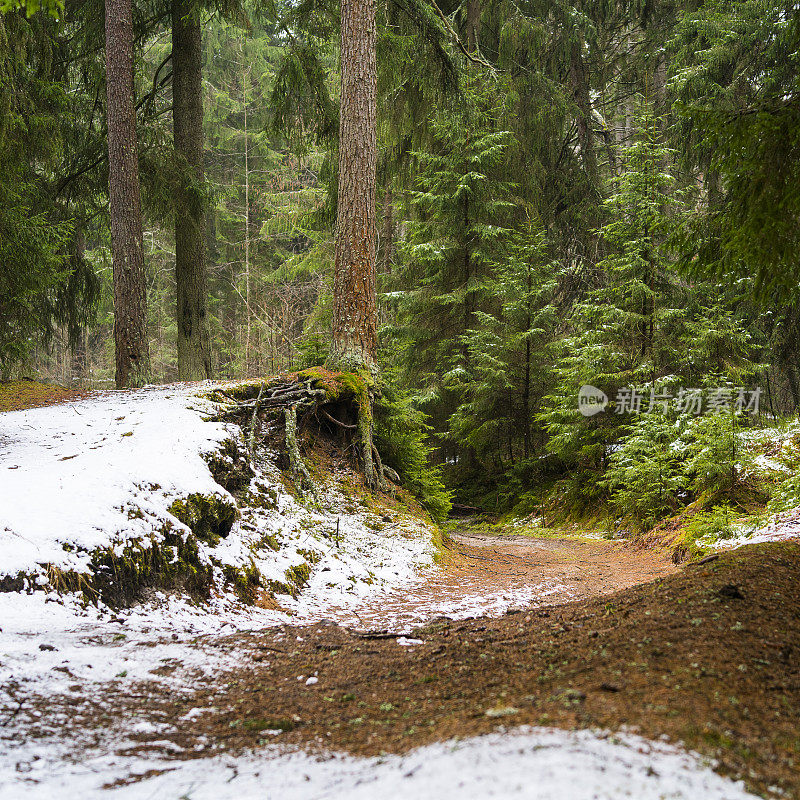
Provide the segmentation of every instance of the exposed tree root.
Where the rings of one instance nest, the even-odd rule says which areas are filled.
[[[301,489],[308,491],[318,500],[316,488],[311,476],[301,456],[297,436],[297,408],[294,404],[284,410],[286,448],[292,473],[300,482]]]
[[[269,437],[275,438],[283,432],[283,443],[291,472],[301,489],[318,497],[316,486],[301,454],[302,432],[314,429],[339,441],[344,451],[353,447],[358,454],[366,484],[370,490],[393,491],[388,481],[399,483],[399,477],[395,471],[384,465],[373,439],[372,401],[368,382],[356,373],[339,373],[317,368],[292,375],[277,376],[262,381],[234,384],[213,390],[211,396],[220,406],[220,411],[212,418],[218,421],[237,422],[245,432],[248,449],[252,457],[259,441]]]

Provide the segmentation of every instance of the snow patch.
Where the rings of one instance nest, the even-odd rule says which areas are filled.
[[[258,502],[241,504],[241,516],[217,546],[200,543],[200,559],[213,567],[214,583],[210,597],[200,605],[184,597],[151,591],[148,602],[123,610],[85,604],[78,596],[45,591],[0,593],[0,700],[9,684],[33,692],[66,691],[76,682],[166,680],[178,687],[195,675],[232,666],[235,657],[202,638],[289,622],[312,622],[329,615],[329,608],[348,610],[368,599],[412,583],[435,562],[430,529],[412,514],[400,511],[379,515],[342,492],[345,475],[332,476],[318,508],[303,505],[286,491],[274,454],[260,452],[253,465],[256,474],[248,490]],[[88,571],[93,551],[159,535],[165,524],[188,535],[190,531],[167,510],[175,500],[196,493],[235,500],[214,481],[205,457],[219,452],[223,442],[242,437],[239,427],[206,421],[216,406],[197,395],[211,384],[104,393],[75,403],[0,414],[0,578],[24,573],[36,575],[39,586],[48,585],[47,564],[80,573]],[[258,571],[262,583],[272,590],[279,604],[264,608],[240,602],[225,575],[226,567]]]
[[[789,511],[774,515],[763,526],[753,525],[739,525],[733,527],[733,535],[722,538],[712,538],[699,540],[698,544],[707,549],[718,550],[731,550],[751,544],[793,540],[800,539],[800,508],[796,508]]]
[[[178,385],[127,392],[109,392],[77,402],[0,414],[0,576],[27,572],[44,576],[47,563],[66,571],[87,572],[92,550],[148,536],[168,522],[177,530],[188,533],[188,529],[166,510],[175,499],[197,492],[233,500],[214,480],[203,457],[232,435],[230,426],[203,421],[203,414],[213,412],[212,403],[197,396],[198,388]]]
[[[315,756],[274,746],[240,757],[225,756],[187,761],[158,757],[146,758],[83,751],[79,760],[71,761],[61,754],[36,752],[33,745],[21,745],[0,758],[0,797],[26,796],[26,800],[49,800],[54,796],[132,800],[185,797],[194,800],[243,800],[269,798],[300,800],[325,797],[334,800],[407,800],[450,800],[494,798],[526,798],[530,800],[697,800],[754,800],[741,784],[714,774],[710,763],[677,747],[628,734],[613,735],[594,731],[569,732],[552,729],[523,728],[512,731],[426,746],[404,755],[364,759],[338,754]]]

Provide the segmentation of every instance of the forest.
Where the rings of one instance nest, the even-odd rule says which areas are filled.
[[[449,491],[457,503],[497,512],[545,507],[555,515],[579,515],[591,507],[647,526],[710,492],[717,503],[736,503],[734,429],[796,415],[800,401],[798,273],[798,21],[796,3],[748,2],[436,2],[396,0],[375,6],[376,93],[374,238],[381,412],[417,430],[411,460],[431,462],[416,479],[434,507],[445,507]],[[132,4],[125,45],[94,0],[47,5],[7,2],[0,24],[0,155],[2,279],[0,366],[4,379],[32,375],[79,387],[126,386],[182,380],[250,378],[320,365],[329,357],[340,158],[339,71],[346,58],[337,5],[317,1]],[[594,385],[609,397],[632,389],[646,413],[627,413],[619,402],[592,418],[577,415],[578,389]],[[728,420],[725,427],[680,412],[679,392],[697,392]],[[125,280],[113,278],[115,224],[134,258]],[[691,456],[709,447],[727,454],[712,477]]]
[[[800,791],[800,2],[739,0],[0,0],[0,798],[11,800],[293,800],[498,800],[793,800]]]

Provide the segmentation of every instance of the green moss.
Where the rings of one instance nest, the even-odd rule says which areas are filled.
[[[369,391],[372,386],[371,376],[355,372],[342,372],[329,370],[322,365],[305,369],[297,373],[271,376],[258,380],[237,382],[215,390],[209,393],[208,397],[217,402],[233,399],[239,401],[251,400],[257,397],[262,388],[269,388],[274,385],[289,380],[296,380],[301,383],[310,382],[313,388],[325,390],[328,401],[332,401],[353,398],[359,400],[365,399],[368,405]]]
[[[225,565],[223,568],[223,574],[227,581],[233,585],[234,591],[241,602],[248,604],[253,604],[256,599],[256,591],[262,584],[262,576],[252,560],[250,564],[244,567],[236,567],[232,565]]]
[[[370,409],[369,395],[372,384],[372,379],[364,374],[353,372],[338,372],[329,370],[324,367],[312,367],[298,373],[298,379],[302,381],[311,381],[314,388],[325,390],[327,401],[351,399],[356,401],[362,411]]]
[[[259,541],[259,546],[266,546],[273,551],[277,552],[280,548],[280,543],[275,535],[271,533],[266,533],[262,535]]]
[[[167,510],[181,522],[189,527],[194,535],[200,540],[214,546],[229,533],[238,515],[238,510],[235,505],[217,495],[206,495],[198,493],[193,493],[187,497],[175,500]]]
[[[207,396],[210,399],[215,402],[224,402],[228,399],[232,398],[237,401],[244,401],[254,399],[257,397],[262,388],[268,388],[272,385],[280,380],[280,376],[271,376],[262,379],[247,381],[240,381],[211,391]]]
[[[65,387],[53,384],[47,384],[28,379],[0,383],[0,412],[18,410],[36,407],[71,399],[75,396],[75,392]]]
[[[184,536],[167,531],[161,540],[156,536],[126,544],[120,552],[114,547],[105,548],[94,552],[90,565],[91,577],[85,578],[82,585],[63,587],[72,590],[82,591],[86,600],[93,601],[98,599],[112,607],[126,606],[141,600],[145,589],[181,590],[198,600],[207,598],[212,584],[212,569],[200,559],[197,539],[193,535]]]
[[[298,553],[303,556],[308,565],[313,565],[317,564],[320,560],[322,556],[319,552],[306,549],[298,549]]]
[[[286,570],[285,574],[288,581],[296,586],[298,590],[304,588],[307,584],[310,578],[311,568],[309,564],[304,562],[304,563],[291,567]]]
[[[311,573],[311,564],[305,562],[291,567],[285,571],[285,581],[268,581],[266,587],[274,594],[286,594],[296,599],[302,590],[308,583]],[[319,558],[314,554],[314,562]]]
[[[292,598],[296,598],[299,594],[298,588],[287,583],[274,580],[267,581],[266,587],[273,595],[278,594],[290,595]]]
[[[222,443],[220,448],[206,457],[206,461],[215,481],[233,495],[238,497],[249,485],[255,474],[248,460],[241,452],[236,442],[232,439],[227,439]]]

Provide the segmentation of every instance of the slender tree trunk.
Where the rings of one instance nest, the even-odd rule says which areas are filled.
[[[577,107],[577,118],[578,136],[584,169],[592,187],[597,188],[598,175],[597,160],[594,144],[592,110],[587,70],[583,59],[581,39],[577,38],[572,44],[570,58],[570,79],[572,86],[574,101]]]
[[[471,232],[470,205],[469,197],[465,197],[463,204],[464,246],[463,263],[464,305],[463,310],[463,333],[467,333],[475,327],[475,292],[469,288],[473,277],[473,261],[472,257],[474,237]],[[469,346],[465,337],[462,343],[462,352],[465,366],[469,366],[470,360]]]
[[[250,202],[249,159],[248,125],[247,106],[247,81],[249,70],[244,70],[244,55],[242,51],[243,64],[242,77],[242,91],[244,122],[244,168],[245,190],[244,230],[245,238],[245,284],[246,306],[246,331],[245,354],[245,372],[249,377],[252,327],[251,322],[251,286],[250,263],[250,238],[249,234]]]
[[[466,26],[467,50],[472,53],[477,52],[480,38],[480,25],[481,9],[480,0],[467,0]]]
[[[178,376],[180,380],[201,380],[212,376],[205,264],[204,205],[202,186],[204,178],[203,156],[202,58],[200,21],[197,6],[189,0],[172,0],[173,127],[176,158],[182,170],[181,182],[176,191],[175,203],[176,275]]]
[[[531,377],[531,346],[530,333],[532,325],[532,307],[531,296],[533,281],[529,265],[527,276],[527,298],[526,321],[525,360],[524,386],[523,393],[523,407],[524,421],[523,436],[524,458],[528,458],[530,454],[530,442],[531,438],[530,415]]]
[[[343,369],[375,369],[377,352],[376,273],[376,183],[377,149],[376,104],[377,85],[375,0],[341,0],[341,95],[338,194],[335,259],[333,327],[331,349],[331,364]]]
[[[146,324],[146,291],[143,249],[143,235],[138,164],[138,150],[134,96],[132,0],[107,0],[105,20],[106,34],[106,74],[109,171],[109,191],[112,245],[116,382],[118,388],[141,386],[149,380],[150,364]]]
[[[70,377],[73,383],[77,382],[84,386],[88,377],[88,331],[82,324],[79,328],[77,337],[70,336],[71,361],[70,366]],[[83,216],[79,214],[74,224],[73,250],[72,257],[77,267],[84,262],[86,245]]]

